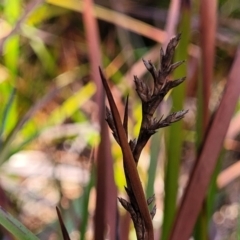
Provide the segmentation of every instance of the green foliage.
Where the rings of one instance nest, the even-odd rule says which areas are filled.
[[[167,138],[167,160],[165,172],[165,188],[164,211],[164,220],[162,230],[162,239],[165,240],[169,238],[169,236],[176,212],[177,207],[178,185],[179,174],[180,168],[184,137],[183,124],[182,122],[178,122],[172,126],[168,129]],[[182,14],[179,29],[179,31],[183,33],[178,47],[176,51],[175,56],[176,61],[179,61],[187,59],[187,48],[189,43],[190,33],[190,20],[191,14],[190,9],[186,8],[182,8]],[[184,83],[177,88],[173,90],[172,97],[173,102],[172,104],[174,111],[183,109],[185,99],[186,91],[186,84]],[[187,73],[187,66],[184,65],[177,68],[173,75],[175,80],[186,75]]]
[[[22,240],[38,240],[38,238],[32,233],[21,223],[15,218],[11,215],[1,208],[0,211],[0,221],[1,225],[5,228],[17,238],[17,239]]]

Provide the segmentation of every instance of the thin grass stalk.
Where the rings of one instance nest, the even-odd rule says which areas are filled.
[[[22,15],[21,17],[12,28],[11,32],[6,36],[0,40],[0,56],[3,52],[3,49],[5,44],[8,40],[9,39],[13,36],[20,31],[20,25],[26,20],[28,16],[36,7],[44,2],[44,0],[36,0],[31,2],[25,6],[25,11]],[[6,4],[10,9],[12,8],[11,5],[7,4]],[[18,3],[19,5],[20,1],[15,1],[17,5]],[[6,0],[6,2],[7,2],[9,3],[10,2]],[[11,16],[13,15],[11,14],[10,14]]]
[[[209,121],[209,106],[210,92],[211,84],[213,80],[213,74],[215,54],[215,43],[216,27],[217,15],[216,17],[217,11],[217,0],[207,1],[209,0],[201,0],[200,3],[200,32],[201,54],[201,69],[202,73],[203,91],[202,93],[204,97],[203,100],[203,131],[205,132],[207,128]]]
[[[2,100],[2,107],[7,105],[8,98],[11,94],[12,86],[16,87],[17,81],[18,70],[19,58],[19,51],[20,47],[19,42],[19,35],[15,35],[10,37],[5,41],[4,46],[4,52],[5,50],[4,58],[4,62],[9,72],[9,76],[7,80],[1,84],[0,92]],[[20,16],[20,2],[15,0],[6,1],[4,8],[4,14],[9,24],[13,27],[17,23]],[[16,124],[17,115],[16,106],[16,97],[11,104],[11,107],[8,112],[9,117],[4,129],[5,133],[10,131],[12,127]]]
[[[148,171],[148,180],[147,184],[146,191],[147,196],[150,196],[154,190],[154,184],[156,175],[157,167],[158,160],[160,151],[160,143],[161,135],[162,131],[158,131],[152,138],[151,140],[150,151],[150,165]],[[168,12],[168,16],[165,29],[166,29],[166,36],[164,40],[163,48],[165,49],[169,40],[175,33],[177,24],[178,24],[179,12],[180,5],[179,0],[172,0],[170,4],[170,8]],[[155,57],[151,56],[150,60],[151,58],[155,63],[155,58],[158,59]],[[149,59],[149,57],[146,58]]]
[[[214,60],[215,54],[215,42],[216,24],[217,0],[209,1],[204,0],[200,2],[200,25],[201,59],[201,72],[199,80],[199,85],[201,85],[198,92],[198,103],[197,114],[198,127],[196,132],[198,140],[196,142],[196,149],[199,149],[202,142],[208,126],[209,122],[209,107],[210,91],[211,85],[213,78]],[[207,200],[203,203],[203,208],[199,216],[196,226],[195,232],[195,236],[196,240],[208,240],[208,211],[209,213],[208,207]],[[208,23],[211,22],[211,24]]]
[[[3,156],[3,154],[6,148],[5,147],[10,135],[11,135],[12,129],[16,125],[18,117],[16,106],[16,98],[14,98],[15,92],[12,86],[16,87],[17,83],[19,52],[20,47],[19,44],[19,35],[14,35],[16,36],[11,36],[2,41],[2,46],[5,52],[4,59],[5,65],[8,69],[9,73],[9,77],[5,82],[1,83],[0,92],[2,100],[2,106],[7,106],[1,111],[3,120],[1,128],[1,137],[5,137],[4,142],[2,138],[1,143],[0,156]],[[20,1],[10,0],[5,4],[4,11],[5,17],[12,27],[16,24],[20,15]],[[6,160],[5,155],[3,159],[0,158],[0,163]]]
[[[101,62],[100,45],[98,30],[96,21],[93,16],[92,4],[93,4],[91,0],[87,0],[89,1],[85,1],[85,5],[83,7],[83,22],[86,34],[87,43],[89,55],[90,69],[91,75],[97,86],[97,91],[95,97],[95,101],[100,103],[98,115],[98,120],[100,124],[101,128],[101,133],[100,131],[101,139],[99,147],[105,149],[103,143],[103,137],[104,131],[102,127],[102,122],[103,116],[101,110],[104,110],[102,106],[103,99],[102,92],[102,87],[99,83],[98,79],[99,79],[96,71]],[[95,214],[94,221],[94,235],[95,239],[103,240],[105,238],[106,218],[106,174],[105,176],[106,168],[106,159],[103,152],[102,156],[97,149],[95,157],[97,161],[96,173],[96,189],[97,193]],[[96,50],[96,55],[94,54]]]
[[[16,95],[16,89],[14,88],[13,87],[10,95],[7,101],[7,103],[4,109],[3,110],[2,116],[2,120],[0,124],[0,137],[2,137],[2,135],[4,132],[5,128],[5,124],[7,124],[8,117],[11,110],[12,105],[14,101],[14,99]],[[2,146],[2,143],[0,140],[0,150]]]
[[[88,51],[90,66],[90,74],[96,84],[97,90],[95,97],[95,99],[97,103],[102,105],[103,99],[103,90],[101,82],[99,77],[98,68],[101,63],[101,51],[99,35],[97,23],[97,21],[94,16],[93,9],[93,4],[92,0],[87,0],[84,2],[83,11],[83,21],[86,38],[87,45],[88,47]],[[103,113],[99,110],[98,115],[99,121],[104,117]],[[75,7],[78,8],[77,4]]]
[[[82,211],[82,215],[80,229],[80,240],[85,240],[86,238],[85,234],[86,234],[88,223],[89,215],[88,211],[90,196],[90,192],[93,187],[95,183],[95,167],[93,164],[95,163],[92,163],[90,174],[90,179],[87,185],[84,189],[83,198]]]
[[[116,230],[117,212],[117,191],[114,179],[113,168],[113,160],[111,154],[109,134],[108,129],[105,123],[105,104],[103,88],[100,79],[99,75],[98,68],[101,64],[101,50],[98,29],[97,24],[97,20],[94,15],[94,5],[92,0],[85,0],[84,5],[83,20],[85,29],[88,46],[89,57],[91,69],[91,75],[97,87],[97,91],[95,96],[95,100],[99,107],[98,114],[98,120],[100,124],[101,130],[101,141],[98,149],[96,154],[97,162],[97,196],[95,220],[95,239],[103,239],[105,234],[107,225],[109,226],[109,237],[111,240],[115,240],[117,232]]]
[[[162,132],[160,130],[152,137],[151,141],[150,152],[150,164],[148,170],[148,175],[147,173],[148,178],[146,190],[146,194],[147,196],[151,196],[154,191],[154,184],[156,176],[159,152],[161,151],[160,143],[161,141]]]
[[[93,16],[92,7],[92,0],[87,0],[83,6],[83,22],[86,34],[86,37],[89,55],[90,68],[91,76],[95,82],[97,87],[97,91],[94,97],[96,102],[99,102],[98,119],[101,127],[102,127],[102,122],[103,117],[102,113],[103,107],[103,103],[102,86],[100,85],[98,80],[99,78],[96,71],[101,62],[101,55],[99,50],[100,48],[98,29],[96,21]],[[97,161],[96,176],[97,174],[96,181],[97,179],[96,188],[97,194],[96,201],[96,205],[94,221],[94,235],[95,239],[103,240],[105,238],[106,216],[106,174],[105,176],[106,168],[106,159],[103,152],[102,156],[97,149],[95,157]],[[99,147],[105,149],[103,143],[103,136],[104,132],[103,128],[101,128],[101,133],[100,131],[101,139]],[[76,4],[74,4],[76,9]]]
[[[101,149],[97,151],[97,157],[96,161],[97,169],[96,167],[97,172],[95,173],[96,175],[96,194],[97,192],[96,200],[96,204],[94,220],[94,239],[99,240],[104,240],[106,237],[106,213],[108,211],[107,206],[107,191],[109,191],[109,189],[107,189],[107,173],[106,168],[107,170],[106,154],[107,150],[105,141],[108,137],[107,127],[104,120],[102,120],[101,126],[101,130],[100,134],[101,136],[101,140],[99,145],[99,149]],[[104,109],[100,109],[103,111],[104,113]],[[108,144],[110,144],[109,141]]]
[[[165,171],[165,186],[164,209],[164,217],[162,229],[162,233],[161,240],[168,240],[170,232],[176,212],[178,191],[178,182],[180,163],[182,153],[183,131],[183,127],[182,122],[178,122],[169,128],[169,132],[167,138],[167,161]],[[190,34],[190,3],[182,4],[181,14],[181,18],[180,22],[179,27],[180,32],[182,32],[182,38],[176,51],[175,56],[175,60],[183,60],[187,59],[187,50],[189,42]],[[185,95],[185,84],[183,84],[176,89],[172,93],[172,104],[174,109],[182,109],[183,107]],[[187,71],[186,65],[178,69],[174,73],[174,77],[178,76],[185,76]]]
[[[154,193],[154,184],[156,175],[158,159],[159,159],[159,155],[161,151],[160,143],[162,135],[162,131],[159,130],[152,138],[151,140],[150,151],[150,165],[148,171],[148,180],[147,184],[146,191],[147,196],[150,196],[153,191]],[[171,37],[175,34],[179,19],[180,5],[180,1],[178,0],[172,0],[168,11],[168,15],[165,28],[166,30],[166,37],[163,45],[163,49],[166,49],[168,43]],[[151,56],[152,61],[156,62],[155,61],[153,56]]]
[[[205,102],[204,100],[205,96],[203,93],[203,85],[202,71],[199,71],[198,83],[197,92],[197,100],[196,127],[196,139],[195,141],[196,149],[199,150],[201,146],[202,142],[204,138],[204,126],[206,123],[206,119],[209,117],[205,118],[205,123],[204,120],[204,108],[207,106],[204,106]],[[206,217],[207,209],[206,202],[204,202],[202,206],[202,209],[197,221],[196,224],[194,231],[194,236],[197,239],[207,240],[207,231],[206,227],[207,221],[207,215]],[[200,67],[200,62],[199,65]]]

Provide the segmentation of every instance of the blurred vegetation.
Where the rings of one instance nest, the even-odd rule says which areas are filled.
[[[10,213],[41,239],[58,239],[61,234],[55,207],[60,207],[65,225],[72,239],[92,239],[95,203],[95,167],[91,159],[91,150],[99,144],[99,133],[98,104],[94,99],[94,95],[98,90],[93,79],[89,57],[90,42],[86,40],[86,29],[88,25],[83,21],[84,1],[68,0],[31,0],[6,0],[0,2],[0,118],[0,206]],[[124,1],[118,3],[98,0],[94,5],[94,15],[98,22],[102,63],[121,113],[123,113],[124,98],[130,94],[129,133],[134,139],[139,129],[141,116],[140,102],[133,86],[133,75],[143,78],[150,84],[150,78],[141,61],[142,58],[151,59],[157,66],[161,44],[165,48],[168,39],[181,30],[182,38],[175,57],[176,61],[187,60],[174,75],[174,79],[188,76],[185,85],[166,97],[158,113],[159,116],[182,109],[190,109],[182,123],[159,131],[145,149],[140,159],[139,170],[143,184],[148,195],[154,190],[156,196],[157,210],[154,225],[158,238],[167,239],[175,213],[178,200],[182,194],[195,159],[199,145],[196,141],[203,138],[203,129],[195,124],[200,112],[199,97],[199,80],[202,75],[201,63],[202,59],[200,38],[202,33],[199,27],[200,23],[199,1],[192,1],[187,10],[181,5],[176,12],[169,10],[174,1]],[[221,175],[226,170],[239,161],[239,101],[223,147],[223,149],[214,178],[217,182],[209,193],[211,213],[204,223],[211,239],[237,239],[240,233],[239,224],[239,173],[234,175],[231,171]],[[236,0],[222,0],[217,2],[217,27],[213,45],[215,49],[213,75],[210,84],[211,95],[208,108],[211,115],[215,110],[222,95],[233,60],[237,50],[240,38],[240,2]],[[118,195],[124,194],[124,179],[120,149],[111,137],[115,184],[118,188]],[[6,236],[15,239],[2,227],[0,240]],[[176,15],[177,23],[171,23],[171,14]],[[133,240],[135,236],[131,225],[129,236]],[[121,207],[119,211],[120,220],[125,217]],[[168,23],[173,27],[173,33],[167,30]],[[234,177],[228,183],[229,175]],[[173,165],[167,166],[169,159]],[[166,195],[164,208],[164,190]]]

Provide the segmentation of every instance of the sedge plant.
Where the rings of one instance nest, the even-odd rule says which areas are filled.
[[[154,234],[152,220],[156,212],[156,204],[149,212],[149,205],[153,203],[154,199],[154,194],[146,199],[140,179],[137,169],[137,167],[141,153],[151,136],[160,128],[166,127],[173,123],[182,119],[187,112],[187,109],[172,113],[164,118],[163,116],[158,120],[154,115],[158,107],[168,92],[175,87],[182,83],[185,79],[185,77],[175,80],[170,80],[169,76],[177,67],[181,65],[184,61],[172,63],[175,49],[180,39],[181,35],[179,33],[177,36],[171,39],[164,54],[163,48],[160,51],[160,66],[158,71],[149,59],[148,61],[143,59],[143,63],[152,76],[153,80],[153,87],[148,86],[143,80],[141,80],[136,76],[134,76],[136,91],[141,101],[142,109],[142,118],[140,130],[137,138],[128,141],[128,98],[125,107],[124,117],[122,122],[120,115],[104,74],[100,67],[100,75],[105,89],[109,104],[110,109],[106,108],[106,120],[112,132],[115,139],[120,146],[122,152],[124,172],[127,186],[125,188],[129,200],[118,198],[119,201],[126,210],[130,213],[134,226],[138,240],[154,240]]]

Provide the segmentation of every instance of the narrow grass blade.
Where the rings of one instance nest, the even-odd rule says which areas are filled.
[[[9,97],[11,95],[12,87],[16,85],[16,83],[18,72],[19,51],[20,47],[19,42],[19,36],[15,35],[8,38],[4,45],[4,60],[6,68],[8,69],[9,75],[8,80],[7,78],[5,82],[1,83],[0,92],[1,97],[2,99],[1,101],[3,106],[6,105]],[[20,16],[20,1],[10,0],[5,5],[4,10],[4,14],[8,22],[12,27],[17,23],[18,19]],[[11,108],[9,109],[8,116],[8,120],[5,125],[5,132],[9,131],[16,123],[17,115],[18,117],[16,106],[16,99],[15,101],[13,100],[11,104]]]
[[[31,1],[30,3],[26,5],[25,10],[25,11],[21,17],[16,23],[9,34],[2,39],[0,41],[0,53],[1,55],[3,51],[3,47],[8,40],[10,38],[16,33],[20,30],[20,25],[25,21],[28,16],[37,6],[43,2],[45,1],[43,0],[34,0],[36,1]],[[21,3],[20,2],[20,1],[15,1],[16,5]],[[11,8],[11,5],[9,4],[5,4],[10,8]],[[11,16],[11,13],[10,14]]]
[[[201,58],[201,62],[198,93],[197,124],[197,129],[196,134],[197,138],[196,143],[196,149],[199,149],[202,143],[205,132],[209,123],[209,108],[210,90],[213,77],[213,73],[215,53],[215,45],[216,23],[217,1],[208,1],[204,0],[200,2],[200,29],[201,51],[202,55]],[[208,195],[205,203],[204,201],[203,208],[198,219],[197,223],[195,227],[195,240],[208,240],[208,208],[209,204],[207,204],[208,200]],[[209,26],[209,21],[211,23]]]
[[[83,197],[82,201],[83,200],[81,208],[82,208],[81,212],[82,214],[81,219],[80,236],[80,240],[85,240],[86,237],[85,236],[87,229],[89,216],[88,209],[89,202],[90,196],[90,192],[94,185],[95,181],[95,167],[93,166],[92,165],[90,175],[90,179],[87,186],[84,189]]]
[[[3,132],[4,132],[7,119],[8,119],[9,113],[13,103],[15,95],[16,95],[16,89],[14,88],[12,88],[12,90],[6,105],[3,111],[1,124],[0,127],[0,137],[2,137]],[[0,144],[0,149],[1,147],[1,142]]]
[[[221,167],[222,160],[223,154],[221,154],[221,155],[217,161],[217,163],[213,173],[211,177],[211,180],[209,185],[208,188],[207,196],[203,203],[202,208],[197,220],[194,231],[194,239],[205,240],[203,239],[208,240],[209,238],[209,224],[213,213],[215,200],[216,200],[216,195],[218,191],[217,182],[217,178],[219,174]]]
[[[100,136],[101,134],[101,141],[97,153],[97,190],[96,212],[95,217],[95,239],[104,239],[107,225],[109,227],[108,238],[112,240],[116,239],[116,230],[117,196],[117,192],[114,179],[113,166],[113,160],[111,155],[109,133],[105,121],[105,100],[103,88],[99,75],[98,66],[101,65],[101,47],[99,37],[97,22],[94,12],[94,4],[92,0],[85,0],[83,6],[83,22],[86,35],[90,64],[90,68],[91,74],[96,85],[97,90],[94,98],[99,107],[98,115],[98,119],[101,129]],[[77,6],[79,6],[78,2]]]
[[[58,208],[57,206],[56,209],[60,225],[62,233],[63,239],[66,240],[71,240],[67,230],[64,223],[59,209]]]
[[[212,1],[204,0],[200,2],[200,31],[201,49],[202,55],[201,62],[202,78],[203,86],[203,90],[202,94],[204,95],[203,102],[204,100],[203,117],[203,126],[205,131],[208,125],[209,117],[209,109],[208,104],[209,106],[210,91],[211,83],[213,78],[213,74],[215,54],[215,43],[216,27],[217,15],[216,17],[217,11],[217,1],[215,0]]]
[[[167,161],[165,171],[165,187],[164,210],[164,217],[162,229],[162,240],[167,240],[169,236],[176,212],[178,188],[178,179],[179,175],[180,161],[182,154],[183,130],[183,124],[181,120],[170,127],[167,138]],[[175,54],[175,61],[183,60],[187,60],[187,50],[189,42],[190,36],[190,7],[189,3],[182,5],[182,15],[179,30],[182,34],[181,40]],[[184,100],[185,96],[185,92],[186,84],[184,83],[177,88],[173,90],[172,95],[172,104],[174,110],[178,110],[183,109]],[[180,67],[175,70],[174,74],[174,78],[185,77],[187,72],[186,65]]]
[[[90,82],[85,86],[83,87],[77,92],[72,96],[68,98],[65,102],[54,110],[50,115],[48,120],[47,121],[46,125],[59,124],[61,124],[66,118],[71,116],[75,111],[77,111],[82,104],[86,103],[87,100],[92,97],[95,92],[95,85],[91,82]]]
[[[55,60],[50,52],[45,45],[43,41],[39,38],[37,39],[33,39],[30,43],[31,47],[38,57],[46,72],[50,74],[54,73],[54,72],[56,68]]]
[[[202,148],[191,175],[176,218],[171,234],[170,240],[178,240],[180,235],[182,240],[186,240],[190,238],[192,232],[205,197],[212,174],[215,168],[218,156],[221,150],[224,139],[239,96],[240,92],[240,86],[238,83],[238,77],[240,74],[239,63],[240,65],[240,47],[238,50],[232,67],[229,76],[222,99],[205,139]]]
[[[162,130],[158,130],[158,132],[157,132],[152,136],[150,150],[150,163],[147,176],[148,176],[148,178],[146,190],[146,196],[149,197],[154,193],[154,184],[157,170],[157,166],[158,162],[159,152],[161,151],[160,146],[160,142]]]
[[[103,96],[102,85],[99,76],[98,67],[101,63],[101,50],[99,36],[97,24],[93,11],[93,4],[92,0],[86,0],[83,5],[83,21],[85,34],[86,34],[88,50],[89,54],[90,68],[91,75],[96,85],[97,89],[96,96],[95,94],[95,99],[98,104],[103,104]],[[105,116],[101,116],[102,114],[103,113],[99,112],[99,120],[103,118],[105,118]],[[74,7],[78,8],[78,4]]]
[[[1,208],[0,209],[0,224],[19,240],[38,240],[38,238],[31,232],[21,223],[17,220],[11,215],[5,211]]]
[[[5,43],[4,48],[6,53],[4,57],[5,59],[5,64],[8,69],[9,69],[11,76],[16,77],[18,65],[19,53],[19,37],[17,36],[12,36],[12,37],[8,39]],[[19,1],[11,0],[9,0],[5,5],[4,9],[4,13],[7,20],[10,24],[10,25],[14,26],[17,22],[17,21],[20,16],[20,9],[21,9]]]

